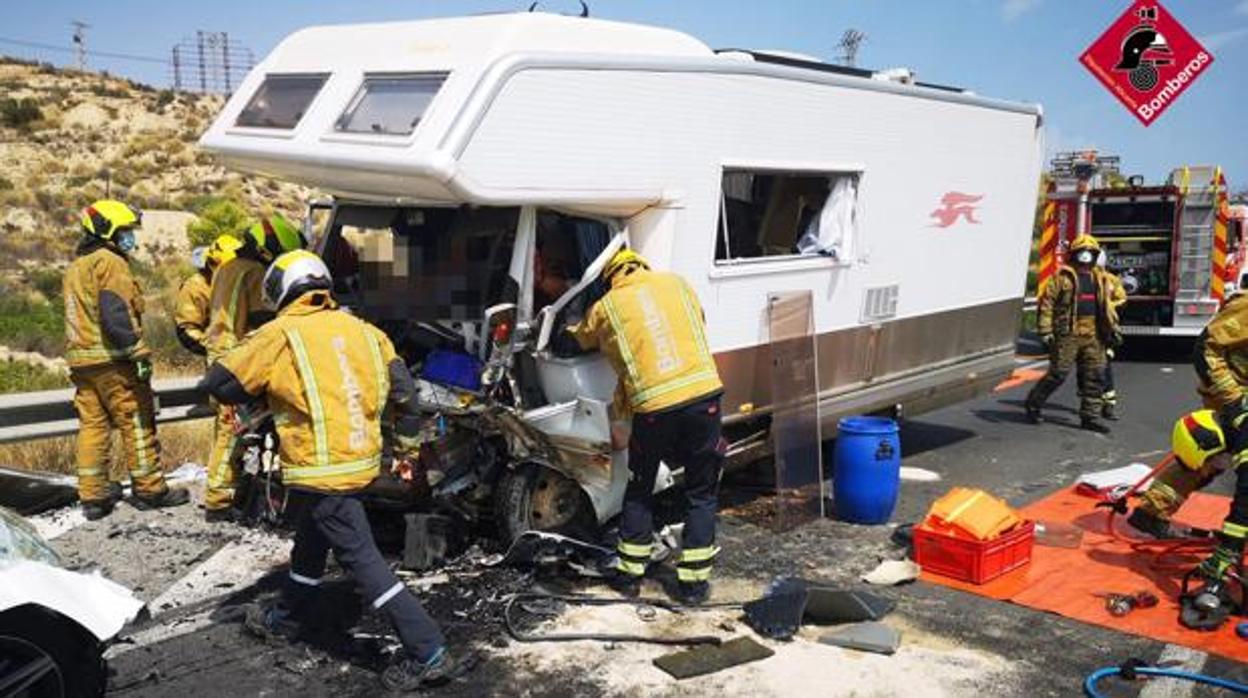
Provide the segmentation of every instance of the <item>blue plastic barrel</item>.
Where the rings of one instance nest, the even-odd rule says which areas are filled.
[[[901,454],[898,425],[893,419],[857,416],[840,419],[834,453],[833,496],[836,514],[841,520],[864,524],[881,524],[888,521],[894,510],[899,494]]]

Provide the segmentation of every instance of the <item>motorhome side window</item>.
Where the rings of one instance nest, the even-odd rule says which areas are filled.
[[[294,129],[328,78],[325,74],[304,75],[268,75],[236,119],[235,125],[242,127],[285,129]]]
[[[751,260],[790,257],[826,256],[841,261],[852,261],[857,235],[857,204],[860,176],[858,172],[794,173],[731,169],[725,170],[722,178],[721,203],[716,245],[716,265],[727,265]]]
[[[372,133],[386,135],[408,135],[412,133],[424,114],[429,104],[447,77],[446,73],[367,76],[361,86],[336,124],[336,129],[341,132],[356,133]]]

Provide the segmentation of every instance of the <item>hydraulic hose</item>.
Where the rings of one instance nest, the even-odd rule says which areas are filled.
[[[1135,552],[1153,555],[1152,568],[1159,571],[1175,571],[1185,569],[1192,566],[1191,557],[1204,555],[1212,551],[1218,541],[1212,537],[1183,538],[1170,540],[1143,540],[1127,537],[1118,532],[1113,524],[1119,512],[1117,506],[1109,506],[1108,511],[1107,532],[1118,541],[1128,543]],[[1152,468],[1148,474],[1137,482],[1125,493],[1112,502],[1125,504],[1129,498],[1142,490],[1145,484],[1152,479],[1176,457],[1170,452]],[[1176,556],[1190,558],[1174,562],[1166,562],[1167,559]]]
[[[1126,666],[1102,668],[1089,675],[1084,682],[1084,693],[1089,698],[1104,698],[1105,694],[1098,691],[1097,686],[1102,679],[1111,676],[1120,675],[1132,680],[1139,676],[1166,678],[1173,678],[1225,689],[1236,693],[1248,695],[1248,685],[1226,679],[1181,670],[1144,666],[1132,666],[1129,662]]]

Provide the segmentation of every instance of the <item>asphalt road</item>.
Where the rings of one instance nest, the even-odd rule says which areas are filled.
[[[154,517],[122,508],[109,521],[79,526],[54,542],[76,564],[102,566],[108,575],[169,603],[164,619],[113,660],[113,691],[120,695],[374,695],[375,651],[325,646],[271,647],[246,638],[238,630],[236,604],[272,590],[277,575],[221,578],[222,569],[262,568],[283,555],[271,537],[263,541],[270,554],[254,554],[256,535],[198,522],[190,509]],[[1108,437],[1078,430],[1073,379],[1054,395],[1042,426],[1024,422],[1021,405],[1026,385],[907,420],[902,429],[904,464],[940,474],[940,482],[905,482],[893,523],[921,520],[933,500],[955,484],[978,486],[1022,505],[1072,483],[1078,473],[1155,459],[1165,450],[1174,417],[1196,406],[1191,371],[1182,352],[1159,345],[1136,346],[1131,359],[1117,363],[1122,418]],[[838,672],[851,665],[830,665],[819,687],[762,693],[741,683],[717,687],[719,695],[945,695],[1078,696],[1084,675],[1135,656],[1151,662],[1175,652],[1162,643],[923,583],[885,590],[899,604],[895,615],[911,635],[994,658],[1000,669],[949,687],[940,679],[962,655],[936,655],[931,666],[895,664],[896,671],[913,673],[914,692],[872,687],[870,678],[852,684],[838,683]],[[696,695],[688,682],[629,687],[602,679],[605,670],[573,665],[520,670],[508,656],[498,613],[483,606],[480,599],[519,590],[526,580],[472,572],[424,592],[426,602],[455,644],[475,646],[484,655],[475,672],[438,693],[444,695]],[[759,586],[782,574],[796,574],[815,581],[851,586],[882,557],[899,555],[890,540],[891,526],[866,527],[819,519],[780,536],[757,524],[749,512],[766,501],[755,494],[746,476],[727,482],[724,495],[743,514],[724,517],[717,579],[746,580]],[[337,623],[357,622],[349,585],[343,584],[325,607],[335,609]],[[1210,656],[1201,665],[1206,672],[1248,682],[1248,667]],[[618,651],[597,652],[594,666],[608,666]],[[361,621],[370,632],[385,632],[377,620]],[[1201,690],[1147,695],[1218,695]],[[1135,686],[1113,695],[1137,695]],[[1214,488],[1226,492],[1229,483],[1220,481]],[[185,588],[190,569],[198,576]]]

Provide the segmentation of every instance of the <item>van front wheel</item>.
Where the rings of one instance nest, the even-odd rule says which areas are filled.
[[[495,513],[501,536],[506,543],[513,542],[521,533],[531,530],[554,532],[582,539],[593,534],[595,519],[589,498],[577,483],[554,469],[534,463],[526,463],[510,469],[500,478],[495,493]]]

